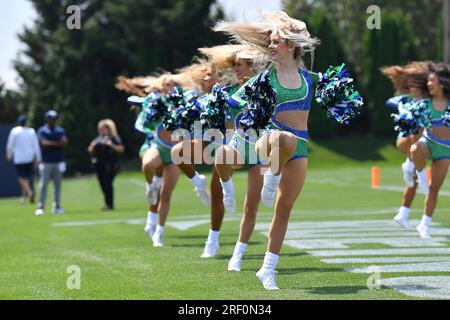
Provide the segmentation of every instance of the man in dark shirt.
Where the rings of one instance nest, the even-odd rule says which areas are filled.
[[[47,187],[50,180],[53,180],[54,188],[54,194],[53,213],[60,214],[64,212],[61,206],[61,189],[62,175],[65,170],[64,154],[63,150],[68,141],[64,129],[61,127],[57,126],[58,114],[55,110],[51,110],[45,113],[46,124],[38,130],[38,136],[42,151],[42,162],[40,165],[40,175],[41,179],[40,184],[39,206],[35,213],[36,215],[40,215],[44,214],[44,211],[46,199]]]

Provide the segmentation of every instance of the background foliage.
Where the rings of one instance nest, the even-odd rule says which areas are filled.
[[[88,167],[86,146],[96,134],[96,124],[99,119],[109,117],[117,122],[121,136],[126,141],[128,157],[135,157],[142,138],[131,129],[134,120],[125,103],[126,95],[113,88],[117,75],[146,75],[160,68],[171,70],[189,63],[199,47],[223,43],[227,40],[210,29],[216,20],[225,16],[215,0],[57,0],[30,0],[36,8],[38,18],[32,27],[23,30],[18,36],[26,48],[15,61],[15,67],[21,77],[20,92],[5,90],[0,79],[0,124],[12,124],[19,113],[27,113],[34,127],[42,125],[44,112],[50,108],[56,108],[61,114],[61,124],[66,128],[71,142],[67,149],[67,157],[73,169],[85,171]],[[413,60],[442,60],[442,42],[443,26],[442,1],[396,0],[285,0],[282,5],[289,15],[304,20],[312,33],[323,42],[315,53],[313,71],[326,71],[327,66],[346,62],[355,78],[357,85],[365,99],[367,108],[360,118],[348,127],[338,127],[333,121],[326,119],[323,112],[316,107],[312,109],[310,128],[312,138],[325,141],[334,136],[357,135],[391,139],[394,135],[388,109],[383,104],[393,93],[392,84],[379,73],[379,67],[395,64],[403,64]],[[69,31],[66,27],[66,8],[73,3],[82,7],[82,29]],[[367,7],[374,4],[381,6],[382,30],[370,30],[366,27]],[[312,65],[308,55],[305,59],[307,67]]]

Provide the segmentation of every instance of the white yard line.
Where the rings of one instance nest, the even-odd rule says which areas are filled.
[[[399,186],[381,186],[376,188],[373,190],[391,191],[399,192],[403,192],[405,187]],[[446,197],[450,196],[450,192],[441,190],[439,193],[439,196],[446,196]],[[423,194],[419,192],[418,190],[418,194]]]
[[[423,262],[431,262],[446,261],[450,261],[450,257],[444,256],[434,256],[430,257],[396,257],[374,258],[337,258],[323,259],[320,261],[330,264],[367,264],[388,263],[400,263]]]
[[[434,223],[432,229],[433,239],[422,240],[414,229],[404,230],[394,224],[392,220],[360,220],[341,221],[309,222],[295,222],[290,224],[285,241],[286,245],[302,250],[315,257],[319,257],[323,263],[339,265],[351,265],[342,270],[353,273],[368,273],[368,278],[360,285],[367,285],[369,289],[386,287],[391,288],[409,296],[428,298],[450,299],[450,277],[438,276],[433,275],[423,276],[424,273],[439,272],[450,273],[450,247],[448,247],[450,228],[440,227],[438,223]],[[263,235],[268,236],[267,229],[268,223],[258,223],[257,228]],[[385,275],[392,273],[410,273],[410,277],[395,278]],[[368,249],[352,249],[351,245],[367,244]],[[388,247],[383,249],[375,247],[370,248],[371,244],[377,246],[381,244]],[[411,221],[413,226],[419,221]],[[359,264],[364,266],[350,266],[354,264]],[[373,287],[374,282],[377,286]],[[380,266],[376,264],[384,264]]]

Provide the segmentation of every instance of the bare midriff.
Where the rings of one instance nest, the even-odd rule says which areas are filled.
[[[432,127],[432,128],[428,130],[429,134],[430,134],[435,137],[444,140],[450,140],[450,128],[442,126],[437,126],[439,127]]]
[[[307,124],[309,115],[309,111],[297,110],[288,110],[290,111],[285,111],[277,113],[275,117],[276,120],[290,128],[297,130],[308,130],[307,128]]]

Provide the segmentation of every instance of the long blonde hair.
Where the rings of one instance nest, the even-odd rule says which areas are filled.
[[[97,126],[98,132],[104,126],[108,127],[112,136],[116,138],[118,137],[118,134],[116,126],[114,121],[110,119],[104,119],[99,121]]]
[[[270,42],[270,37],[273,33],[277,33],[281,38],[293,44],[295,48],[294,57],[299,66],[303,66],[302,56],[307,52],[314,52],[316,46],[320,44],[320,40],[311,36],[307,29],[306,24],[302,21],[291,18],[283,11],[269,11],[263,12],[259,21],[251,23],[246,22],[219,21],[213,29],[217,31],[223,32],[231,36],[235,41],[253,46],[259,50],[264,54],[266,63],[270,62],[270,53],[269,48]]]
[[[237,59],[242,59],[253,65],[256,60],[262,56],[261,52],[250,46],[245,44],[228,44],[224,45],[221,45],[208,48],[199,48],[198,51],[202,54],[207,57],[208,61],[218,70],[219,83],[222,85],[231,85],[239,83],[239,82],[234,69]]]
[[[223,85],[227,85],[234,84],[238,82],[234,69],[236,57],[236,53],[241,49],[241,45],[226,44],[228,45],[222,45],[206,48],[199,48],[198,51],[207,58],[207,60],[215,69],[217,73],[219,80],[219,84]]]
[[[154,85],[157,79],[158,78],[154,76],[140,77],[128,78],[124,76],[119,76],[116,81],[115,87],[120,90],[135,95],[143,97],[147,96],[154,88]]]
[[[404,94],[408,94],[411,87],[417,88],[421,90],[423,94],[427,96],[428,94],[427,82],[428,76],[431,72],[430,66],[429,62],[421,62],[415,61],[403,66],[396,65],[382,68],[380,70],[382,74],[389,78],[392,82],[396,91],[395,94],[398,95]]]

